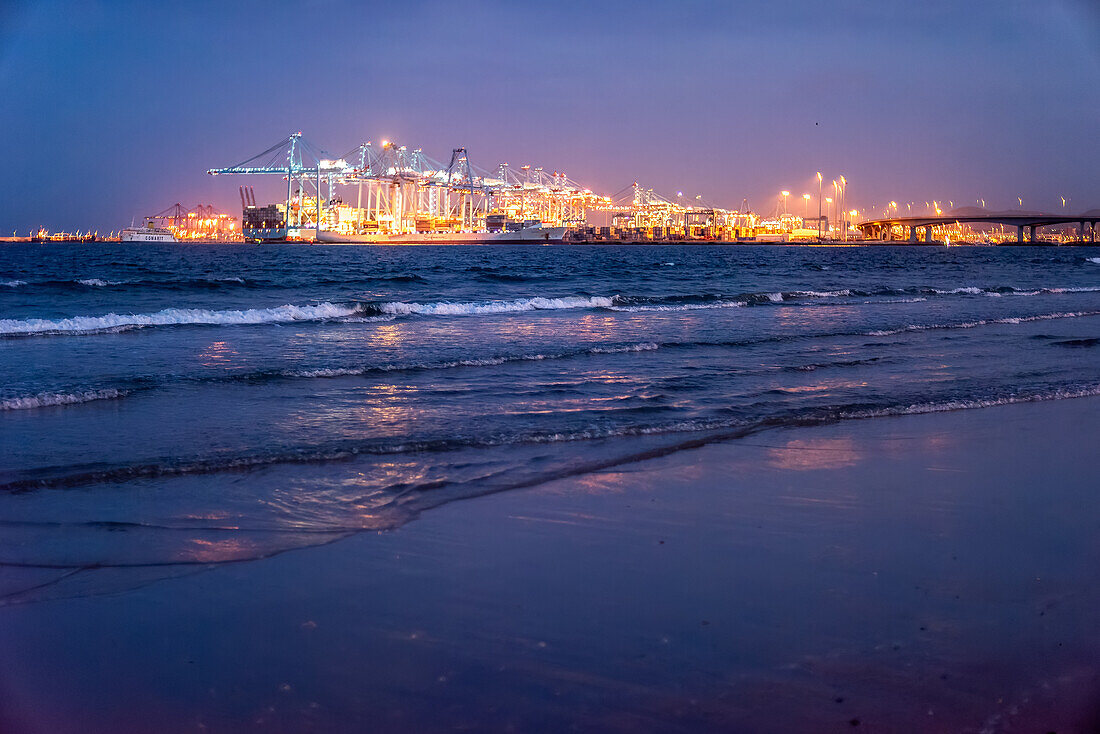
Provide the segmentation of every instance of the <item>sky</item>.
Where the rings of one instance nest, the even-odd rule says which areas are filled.
[[[635,182],[666,195],[698,196],[716,206],[772,212],[780,190],[790,190],[795,210],[821,170],[826,181],[844,175],[852,208],[934,200],[1005,209],[1062,211],[1100,208],[1100,3],[1095,0],[831,0],[616,2],[569,0],[515,2],[299,0],[295,3],[2,0],[0,4],[0,152],[7,168],[0,182],[0,231],[117,229],[178,202],[238,213],[240,178],[207,176],[206,169],[238,163],[295,131],[337,155],[369,140],[390,139],[447,162],[453,147],[467,147],[472,162],[491,171],[502,161],[560,171],[597,192],[612,194]],[[280,200],[277,177],[251,181],[261,202]]]

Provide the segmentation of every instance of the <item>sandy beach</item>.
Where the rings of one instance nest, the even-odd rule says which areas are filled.
[[[226,565],[111,595],[10,605],[1,609],[0,729],[7,732],[364,731],[1087,731],[1096,727],[1100,607],[1097,504],[1099,400],[1086,398],[777,430],[522,490],[444,505],[395,531],[365,534],[256,562]]]

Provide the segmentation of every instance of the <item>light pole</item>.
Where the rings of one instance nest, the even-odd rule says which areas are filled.
[[[826,211],[826,215],[831,226],[832,217],[831,209],[834,199],[831,197],[826,197],[825,201],[829,206]]]
[[[809,215],[809,205],[811,197],[810,193],[804,193],[802,196],[805,202],[805,218],[808,219]]]
[[[833,215],[835,219],[839,220],[840,216],[839,204],[840,202],[840,186],[837,180],[833,180],[832,183],[834,191],[834,195],[833,199],[835,203]],[[834,228],[839,228],[839,221],[837,221]]]
[[[819,242],[822,238],[821,227],[821,208],[822,210],[821,194],[822,176],[821,172],[817,172],[816,174],[818,185],[818,219],[817,221],[818,237]]]
[[[786,202],[790,194],[790,192],[786,190],[780,192],[782,199],[782,214],[787,215]]]
[[[843,233],[843,241],[847,241],[848,224],[844,212],[845,211],[844,207],[846,204],[846,180],[843,174],[840,178],[841,189],[840,190],[841,194],[840,217],[843,221],[842,231]]]

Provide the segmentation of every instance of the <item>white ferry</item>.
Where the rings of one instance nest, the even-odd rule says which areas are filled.
[[[122,230],[120,234],[120,242],[143,242],[174,243],[178,241],[172,232],[166,229],[148,226],[136,227],[131,226]]]

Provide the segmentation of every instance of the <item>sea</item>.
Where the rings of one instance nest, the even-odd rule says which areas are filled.
[[[369,531],[392,531],[441,505],[789,427],[1100,395],[1100,250],[1080,247],[486,246],[421,247],[96,244],[4,244],[0,256],[0,605],[112,592],[217,565],[259,559]]]

